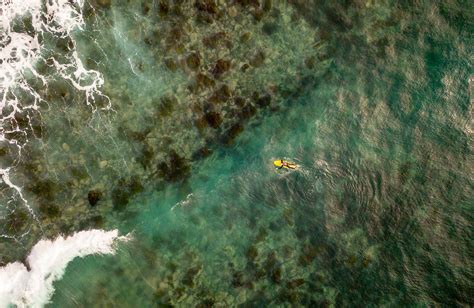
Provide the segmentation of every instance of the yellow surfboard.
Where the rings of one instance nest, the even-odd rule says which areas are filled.
[[[274,162],[274,166],[278,168],[292,169],[293,170],[298,168],[298,165],[294,163],[283,160],[275,160]]]

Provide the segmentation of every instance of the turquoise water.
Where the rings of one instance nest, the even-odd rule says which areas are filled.
[[[91,186],[106,192],[109,185],[129,192],[124,201],[114,191],[92,208],[81,205],[85,216],[101,228],[118,228],[123,233],[132,233],[133,240],[119,246],[116,256],[92,256],[75,260],[69,265],[63,278],[54,284],[55,290],[50,306],[237,306],[428,306],[432,305],[473,306],[473,222],[472,105],[473,81],[472,56],[474,11],[468,2],[393,4],[379,2],[322,4],[297,0],[292,6],[280,5],[282,16],[291,15],[302,33],[319,36],[315,67],[292,71],[291,65],[311,58],[313,51],[307,52],[308,44],[288,29],[284,18],[276,20],[279,27],[269,48],[277,54],[287,49],[277,38],[294,38],[294,53],[283,60],[268,60],[264,71],[256,69],[251,77],[243,77],[236,73],[228,84],[245,92],[264,87],[258,80],[268,80],[288,90],[281,94],[272,94],[272,106],[242,124],[245,129],[228,145],[208,127],[199,131],[185,125],[199,112],[182,103],[186,94],[179,92],[179,86],[191,73],[166,74],[144,65],[140,80],[134,77],[125,60],[131,44],[124,44],[125,58],[103,60],[107,94],[118,102],[117,113],[103,121],[95,116],[90,123],[105,127],[94,136],[87,127],[78,127],[77,142],[70,142],[71,152],[87,146],[83,152],[90,177],[83,176],[85,188],[77,188],[84,197]],[[121,131],[141,131],[149,126],[146,112],[162,94],[175,93],[179,105],[166,120],[151,123],[152,129],[144,137],[151,146],[151,164],[131,162],[121,170],[119,160],[144,156],[140,137],[125,133],[131,141],[124,141]],[[172,157],[158,152],[165,147],[173,148],[186,159],[205,143],[211,154],[173,169]],[[275,170],[272,161],[283,158],[300,164],[298,171]],[[50,148],[60,148],[65,139],[52,136],[47,143]],[[110,46],[113,41],[105,28],[103,39],[93,44]],[[107,160],[114,170],[101,171],[97,161]],[[44,113],[49,126],[58,127],[53,118],[57,113]],[[115,26],[135,28],[134,24],[115,18]],[[168,165],[166,172],[152,167],[164,158]],[[215,110],[225,115],[228,102],[221,102]],[[165,172],[164,182],[153,179],[153,173]],[[63,152],[58,151],[57,161],[48,162],[53,168],[61,162]],[[80,123],[69,110],[64,109],[71,123]],[[78,39],[86,41],[97,36],[84,32]],[[56,224],[68,229],[62,220]],[[139,178],[139,184],[128,179]],[[175,170],[176,178],[167,169]]]

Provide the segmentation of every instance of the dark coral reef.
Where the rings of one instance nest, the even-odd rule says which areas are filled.
[[[306,76],[316,76],[324,71],[325,63],[317,60],[322,50],[317,29],[306,22],[291,5],[277,4],[272,1],[234,1],[220,2],[212,0],[147,2],[132,4],[126,1],[95,0],[86,3],[83,11],[86,23],[88,36],[75,43],[86,67],[100,71],[104,77],[103,95],[95,97],[96,110],[85,104],[85,94],[63,81],[53,79],[49,87],[38,86],[38,92],[44,100],[45,108],[26,114],[17,114],[9,123],[12,132],[5,138],[25,144],[22,149],[23,159],[17,159],[18,151],[9,149],[8,143],[0,146],[1,160],[15,165],[14,176],[21,181],[34,216],[28,211],[12,212],[4,228],[11,231],[23,229],[25,224],[33,224],[31,235],[43,233],[49,237],[90,226],[107,224],[108,211],[130,211],[129,202],[144,190],[160,188],[165,183],[183,183],[191,174],[192,162],[208,156],[219,146],[235,146],[237,138],[250,123],[257,123],[267,114],[279,110],[289,95],[298,95]],[[69,41],[55,41],[51,53],[68,53],[75,46]],[[52,63],[39,61],[38,67],[44,74],[51,71]],[[128,45],[118,44],[115,37],[118,30]],[[271,279],[279,280],[277,270]],[[40,228],[35,222],[48,223]]]

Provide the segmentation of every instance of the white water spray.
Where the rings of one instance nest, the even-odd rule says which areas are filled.
[[[118,231],[89,230],[78,232],[68,238],[58,237],[54,241],[42,240],[35,245],[27,259],[30,269],[28,270],[24,264],[17,262],[8,264],[4,267],[0,268],[0,307],[6,307],[9,305],[15,305],[19,307],[41,307],[47,304],[54,292],[53,282],[62,277],[69,262],[78,257],[83,257],[94,254],[114,254],[115,250],[114,246],[117,242],[121,242],[129,240],[130,236],[118,236]]]

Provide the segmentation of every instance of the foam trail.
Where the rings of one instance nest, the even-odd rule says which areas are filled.
[[[34,220],[39,222],[33,210],[23,196],[21,185],[16,185],[13,176],[17,161],[21,160],[23,150],[30,139],[37,137],[29,130],[19,126],[16,115],[22,115],[28,119],[31,129],[31,118],[40,115],[40,103],[45,101],[32,85],[33,80],[39,81],[44,88],[48,88],[48,81],[57,79],[66,81],[76,89],[86,94],[86,104],[91,107],[92,112],[96,111],[95,96],[105,97],[109,104],[102,109],[111,109],[111,104],[107,97],[100,92],[104,82],[102,75],[99,71],[87,69],[83,64],[77,52],[73,32],[82,30],[85,24],[82,14],[84,0],[0,0],[0,145],[4,145],[10,148],[10,156],[14,157],[12,165],[0,164],[0,184],[5,184],[11,188],[12,194],[7,202],[18,199],[28,211]],[[45,34],[58,38],[66,39],[72,43],[68,47],[69,51],[61,51],[61,54],[51,52],[51,46],[43,46]],[[52,73],[43,73],[35,68],[38,62],[46,63],[55,68]],[[3,237],[21,238],[23,235],[0,234]],[[7,204],[0,204],[3,208]]]
[[[114,246],[118,241],[126,241],[130,238],[127,236],[118,236],[118,231],[90,230],[75,233],[75,234],[66,238],[62,237],[58,237],[54,241],[46,240],[42,240],[35,245],[27,259],[27,263],[31,266],[29,271],[24,264],[17,262],[8,264],[4,267],[0,268],[0,307],[7,307],[10,305],[15,305],[19,307],[40,307],[47,304],[54,292],[53,286],[53,282],[61,278],[66,268],[68,263],[77,257],[82,257],[93,254],[114,254],[115,251]]]

